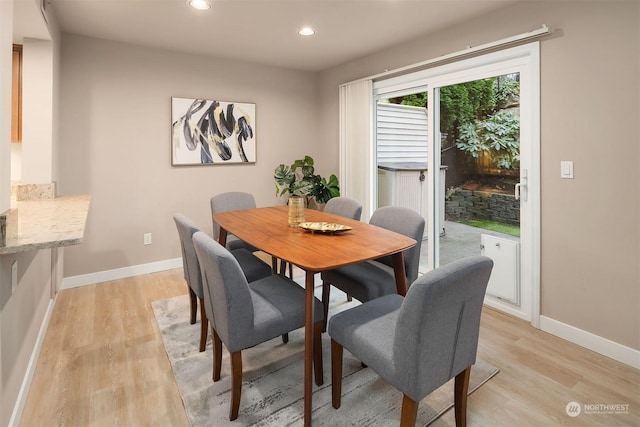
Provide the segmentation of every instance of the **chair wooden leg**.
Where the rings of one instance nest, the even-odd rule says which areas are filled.
[[[314,323],[313,348],[314,365],[315,373],[315,377],[316,385],[320,386],[324,384],[323,373],[323,367],[322,344],[322,333],[323,323],[321,322]]]
[[[231,354],[232,382],[232,398],[229,417],[230,421],[237,419],[238,415],[241,395],[242,377],[242,360],[241,351],[237,351]]]
[[[328,312],[329,304],[330,290],[331,284],[323,280],[322,289],[322,301],[324,313],[323,327],[322,332],[326,332],[328,321]]]
[[[280,272],[278,273],[284,277],[287,277],[286,272],[287,274],[287,268],[288,266],[289,274],[289,278],[293,279],[293,264],[289,263],[285,261],[281,261]]]
[[[221,372],[222,352],[222,343],[216,331],[212,328],[213,353],[213,376],[212,378],[214,382],[219,381]]]
[[[193,290],[189,287],[188,286],[189,291],[190,305],[190,324],[194,324],[196,323],[197,301],[197,296]]]
[[[343,347],[332,339],[331,342],[331,352],[332,398],[332,406],[336,409],[340,408],[341,402],[342,369],[343,361]]]
[[[200,303],[201,325],[201,335],[199,351],[204,352],[206,348],[206,344],[208,332],[208,320],[205,309],[205,304],[203,299],[200,299]]]
[[[286,269],[286,262],[281,260],[281,269],[282,270],[278,271],[278,259],[274,257],[272,257],[272,267],[274,271],[274,274],[281,274],[283,277]],[[285,345],[289,342],[289,338],[288,333],[286,333],[282,335],[282,341]]]
[[[418,402],[416,402],[404,394],[403,399],[401,414],[400,427],[414,427],[417,419]]]
[[[455,377],[454,396],[455,418],[457,427],[466,427],[466,421],[467,405],[469,381],[471,369],[471,367],[469,367]]]

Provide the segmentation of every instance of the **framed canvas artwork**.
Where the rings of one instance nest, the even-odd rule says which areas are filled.
[[[172,166],[187,165],[246,164],[256,163],[256,148],[255,103],[245,103],[182,98],[172,97]]]

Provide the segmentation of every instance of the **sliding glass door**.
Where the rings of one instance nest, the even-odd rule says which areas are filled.
[[[377,206],[388,204],[403,204],[422,213],[426,220],[425,239],[422,243],[421,271],[425,272],[464,256],[482,253],[495,259],[494,275],[499,281],[488,293],[487,303],[516,316],[531,320],[535,327],[539,316],[539,157],[539,79],[537,42],[478,57],[373,83],[375,106],[375,159],[378,176],[376,186]],[[413,174],[410,181],[403,179]]]

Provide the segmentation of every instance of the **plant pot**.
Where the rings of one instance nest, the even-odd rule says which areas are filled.
[[[327,203],[318,203],[314,196],[309,200],[308,207],[310,209],[315,209],[313,210],[323,211],[326,204]]]
[[[305,221],[304,210],[304,198],[299,196],[293,196],[289,198],[288,206],[289,204],[288,217],[288,223],[290,227],[297,227],[300,223]]]

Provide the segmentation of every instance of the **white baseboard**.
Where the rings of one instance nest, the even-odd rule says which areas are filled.
[[[640,351],[634,349],[572,326],[544,316],[540,316],[540,324],[541,330],[557,336],[598,353],[640,370]]]
[[[495,309],[506,313],[512,316],[519,318],[523,320],[530,321],[530,315],[524,312],[518,307],[512,305],[501,301],[496,298],[486,295],[484,300],[484,304]]]
[[[18,427],[20,422],[34,374],[37,366],[37,363],[47,331],[49,322],[55,305],[55,298],[50,300],[46,311],[27,367],[16,401],[11,417],[8,424],[9,427]]]
[[[146,274],[182,267],[182,257],[172,259],[137,265],[87,274],[67,277],[62,280],[61,289],[67,289],[95,284],[98,283]]]

